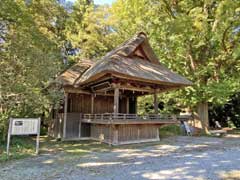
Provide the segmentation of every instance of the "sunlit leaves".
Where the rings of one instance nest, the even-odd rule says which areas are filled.
[[[239,70],[240,64],[239,53],[240,41],[239,43],[240,31],[240,14],[239,12],[240,2],[236,0],[224,0],[214,1],[210,0],[204,1],[192,1],[188,0],[178,1],[142,1],[138,3],[138,7],[133,5],[138,1],[131,0],[125,1],[118,0],[112,7],[113,16],[116,20],[114,26],[119,35],[129,36],[133,34],[144,24],[141,30],[146,31],[150,37],[150,41],[161,62],[173,70],[185,76],[195,84],[192,87],[162,95],[166,101],[173,99],[185,106],[195,106],[197,103],[205,101],[215,104],[221,104],[226,102],[230,96],[239,90]]]
[[[61,69],[62,58],[60,52],[62,35],[59,31],[59,24],[61,20],[61,16],[64,16],[65,10],[55,1],[44,0],[38,1],[33,0],[27,3],[23,0],[14,1],[8,0],[0,1],[0,23],[6,27],[6,31],[1,31],[4,35],[4,39],[0,43],[1,47],[0,56],[0,70],[1,74],[0,83],[0,101],[1,107],[0,120],[6,125],[9,117],[24,117],[45,115],[52,103],[51,101],[44,92],[47,84]],[[0,126],[0,132],[6,132],[6,126]]]

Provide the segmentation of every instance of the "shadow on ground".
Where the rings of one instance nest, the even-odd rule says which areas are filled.
[[[0,173],[4,179],[54,179],[98,179],[102,180],[109,179],[240,179],[240,140],[237,138],[220,138],[198,137],[173,137],[165,139],[159,143],[153,143],[134,145],[130,145],[118,147],[110,147],[107,145],[92,141],[76,142],[52,142],[51,146],[42,142],[41,155],[36,157],[8,163],[4,166],[0,166]]]

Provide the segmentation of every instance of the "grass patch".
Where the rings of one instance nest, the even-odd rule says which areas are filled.
[[[58,141],[52,138],[45,136],[41,136],[40,139],[40,147],[39,152],[40,154],[53,153],[64,152],[66,156],[67,155],[70,155],[74,157],[74,155],[81,156],[91,152],[101,152],[108,151],[113,148],[105,144],[99,143],[101,142],[91,141]],[[19,137],[13,136],[11,139],[10,151],[10,155],[8,159],[7,157],[6,150],[6,143],[1,143],[0,146],[0,163],[4,162],[8,160],[15,160],[33,156],[35,156],[36,141],[35,137]]]
[[[32,138],[26,137],[11,137],[10,151],[10,155],[8,159],[7,157],[6,148],[6,143],[1,143],[0,148],[0,163],[8,160],[15,159],[19,159],[27,157],[34,155],[35,151],[35,142]]]
[[[182,135],[182,133],[179,125],[166,125],[168,126],[164,126],[159,129],[159,137],[162,138],[171,136],[175,136]]]

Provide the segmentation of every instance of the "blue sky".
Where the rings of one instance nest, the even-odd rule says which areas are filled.
[[[116,1],[114,0],[94,0],[94,3],[97,4],[101,5],[104,4],[110,4],[108,5],[112,4],[112,2]],[[76,0],[68,0],[73,2]]]
[[[94,3],[97,4],[112,4],[112,2],[116,1],[114,0],[94,0]]]

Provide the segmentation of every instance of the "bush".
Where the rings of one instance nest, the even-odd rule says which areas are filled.
[[[182,132],[179,125],[166,125],[168,126],[164,126],[159,129],[159,137],[162,138],[172,136],[182,135]]]

